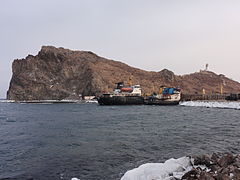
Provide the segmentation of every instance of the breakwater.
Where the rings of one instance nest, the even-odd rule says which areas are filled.
[[[206,95],[202,94],[182,94],[181,100],[184,101],[189,101],[204,100],[227,100],[225,99],[231,95],[229,94],[204,94]]]

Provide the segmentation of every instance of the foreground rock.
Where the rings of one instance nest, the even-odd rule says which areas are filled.
[[[240,155],[235,155],[227,153],[228,154],[218,154],[206,155],[192,156],[184,157],[176,159],[170,159],[162,163],[147,163],[126,172],[120,180],[240,180]]]
[[[201,93],[204,87],[207,93],[218,92],[220,91],[219,84],[224,82],[224,92],[229,93],[239,92],[240,87],[240,83],[229,79],[222,75],[218,75],[212,72],[206,71],[190,74],[191,75],[178,76],[166,69],[158,72],[150,72],[131,67],[123,63],[103,58],[91,52],[85,51],[73,51],[62,48],[57,48],[50,46],[43,46],[39,53],[35,56],[29,55],[25,59],[15,60],[12,65],[12,69],[13,73],[9,89],[7,95],[8,100],[24,101],[25,100],[58,100],[67,99],[76,100],[80,99],[82,95],[97,95],[103,92],[112,91],[116,82],[125,81],[126,83],[131,75],[134,84],[141,84],[143,91],[146,94],[158,91],[160,85],[171,86],[178,86],[182,88],[184,93]]]
[[[226,154],[217,154],[207,155],[203,155],[192,157],[194,159],[193,164],[193,169],[182,176],[182,180],[240,180],[240,155],[235,155],[228,153]]]

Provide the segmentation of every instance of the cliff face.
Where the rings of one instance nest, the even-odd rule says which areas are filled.
[[[207,72],[205,71],[188,75],[181,76],[177,76],[172,72],[165,69],[159,72],[150,72],[131,67],[121,62],[110,60],[100,57],[91,52],[83,51],[73,51],[62,48],[57,48],[50,46],[43,46],[37,56],[28,55],[25,59],[18,60],[14,60],[12,67],[13,74],[7,94],[7,99],[12,100],[46,100],[50,99],[54,100],[69,99],[79,99],[81,95],[97,95],[103,92],[109,92],[114,88],[116,82],[124,81],[126,83],[131,76],[133,84],[140,84],[144,93],[152,93],[153,91],[157,92],[160,85],[171,86],[178,86],[182,88],[184,93],[201,93],[204,87],[207,93],[220,92],[220,83],[224,83],[224,92],[239,92],[240,88],[240,84],[227,78],[222,75],[218,75],[212,72]]]

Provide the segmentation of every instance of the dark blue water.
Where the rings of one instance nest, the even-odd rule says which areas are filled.
[[[6,178],[13,179],[30,179],[39,180],[64,179],[68,180],[74,177],[80,178],[82,180],[103,180],[120,179],[123,174],[128,170],[147,162],[161,162],[173,157],[178,158],[186,155],[219,152],[228,152],[239,153],[240,149],[240,111],[231,109],[220,109],[197,107],[174,106],[170,107],[162,106],[100,106],[96,104],[24,104],[0,103],[0,179]]]

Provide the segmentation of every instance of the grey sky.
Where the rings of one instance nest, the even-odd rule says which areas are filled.
[[[11,64],[14,59],[26,57],[29,54],[36,55],[42,45],[51,45],[78,50],[90,50],[101,56],[124,62],[132,66],[147,70],[159,71],[165,68],[172,70],[177,74],[185,74],[194,72],[204,68],[205,63],[209,63],[209,69],[218,73],[222,73],[236,80],[240,81],[239,71],[240,61],[240,0],[234,0],[4,0],[3,0],[0,0],[1,4],[0,9],[0,97],[5,97],[8,86],[11,76]]]

